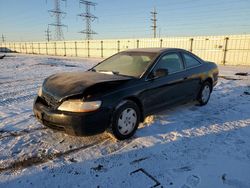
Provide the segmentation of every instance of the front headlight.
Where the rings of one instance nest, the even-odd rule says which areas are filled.
[[[42,87],[40,87],[38,91],[38,96],[41,97],[42,95]]]
[[[79,100],[70,100],[63,102],[58,108],[58,110],[64,111],[77,112],[89,112],[94,111],[100,108],[102,102],[100,101],[96,101],[86,102]]]

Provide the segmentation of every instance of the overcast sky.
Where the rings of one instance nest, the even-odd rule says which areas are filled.
[[[111,0],[94,0],[97,4],[96,8],[90,11],[99,18],[92,25],[93,30],[99,34],[94,36],[94,39],[123,38],[148,37],[152,37],[153,33],[150,27],[152,24],[150,18],[150,12],[155,7],[158,13],[157,18],[157,35],[162,37],[171,36],[208,35],[239,34],[250,34],[250,0]],[[4,34],[6,41],[41,41],[45,40],[45,31],[49,23],[53,23],[54,19],[47,11],[54,8],[54,0],[0,0],[0,35]],[[86,37],[78,32],[85,28],[84,20],[76,15],[85,11],[84,7],[79,6],[79,0],[68,0],[67,3],[61,2],[61,9],[67,13],[66,17],[62,19],[62,23],[69,26],[63,30],[65,40],[70,40],[83,39]],[[52,35],[54,34],[54,28],[51,27]]]

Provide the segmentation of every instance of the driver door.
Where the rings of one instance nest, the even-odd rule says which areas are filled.
[[[184,69],[184,65],[181,57],[179,53],[166,53],[159,59],[146,81],[146,90],[144,90],[143,97],[144,101],[143,102],[146,114],[150,114],[155,112],[166,106],[177,102],[183,99],[185,95],[183,90],[184,88],[184,75],[183,71]],[[154,76],[154,73],[160,69],[164,69],[167,71],[167,75],[159,77]]]

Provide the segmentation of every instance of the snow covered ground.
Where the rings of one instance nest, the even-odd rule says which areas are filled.
[[[221,77],[213,92],[209,104],[203,107],[197,106],[196,102],[174,107],[154,116],[147,117],[133,138],[125,141],[117,141],[106,133],[89,137],[73,137],[59,132],[55,132],[43,126],[35,120],[32,111],[32,103],[35,95],[44,78],[54,73],[63,71],[86,70],[99,61],[95,60],[72,58],[7,54],[8,56],[0,61],[0,187],[131,187],[167,187],[190,188],[194,187],[211,188],[237,187],[242,188],[250,188],[250,76],[236,76],[235,72],[250,72],[250,67],[219,67]]]

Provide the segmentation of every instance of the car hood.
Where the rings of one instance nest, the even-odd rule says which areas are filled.
[[[86,72],[71,72],[55,74],[50,76],[51,77],[46,78],[43,84],[43,90],[42,88],[43,95],[48,95],[52,97],[57,101],[59,102],[66,98],[68,98],[72,96],[83,94],[85,90],[91,86],[102,83],[107,82],[111,82],[125,80],[129,80],[133,78],[117,75],[112,75],[101,73],[89,71]]]

